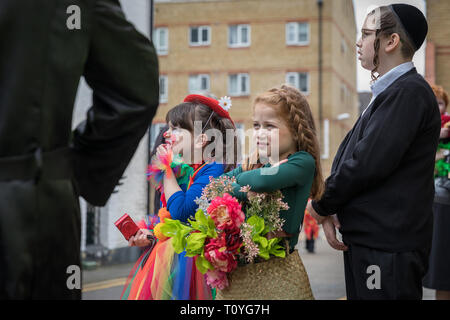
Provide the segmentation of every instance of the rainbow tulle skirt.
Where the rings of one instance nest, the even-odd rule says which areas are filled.
[[[148,250],[144,251],[132,269],[128,277],[122,293],[121,299],[127,300],[212,300],[211,288],[206,283],[205,276],[198,271],[195,265],[195,258],[186,257],[184,251],[180,254],[175,253],[170,239],[163,241],[158,241],[152,250]]]

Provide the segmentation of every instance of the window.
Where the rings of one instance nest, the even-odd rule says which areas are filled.
[[[229,75],[229,95],[232,96],[242,96],[249,95],[250,91],[249,84],[249,75],[244,73],[240,73],[238,74],[233,74]]]
[[[238,25],[233,25],[229,26],[229,37],[228,41],[229,47],[245,47],[250,46],[250,25],[245,24],[242,24]]]
[[[291,22],[286,24],[286,44],[289,45],[308,45],[309,43],[309,25],[310,24],[306,23]]]
[[[286,82],[290,84],[295,87],[303,93],[305,94],[309,94],[309,86],[310,88],[309,79],[309,73],[304,73],[290,72],[286,74]]]
[[[192,46],[202,46],[209,45],[210,43],[210,27],[208,26],[198,26],[194,27],[190,27],[189,34],[189,44]]]
[[[161,28],[156,28],[153,35],[153,41],[158,55],[164,55],[168,54],[168,28],[164,27],[159,27]]]
[[[161,75],[159,78],[159,102],[162,103],[166,103],[168,100],[168,77],[165,75]]]
[[[200,74],[196,75],[193,75],[189,76],[189,85],[188,83],[189,89],[189,93],[193,94],[198,93],[202,93],[209,92],[210,88],[210,78],[208,74]]]

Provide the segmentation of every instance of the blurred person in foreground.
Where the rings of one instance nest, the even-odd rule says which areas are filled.
[[[72,289],[69,270],[80,266],[80,211],[78,199],[80,195],[93,205],[103,206],[113,191],[152,120],[157,108],[159,95],[157,58],[153,45],[126,20],[118,0],[61,0],[55,1],[39,0],[1,0],[0,5],[0,33],[3,43],[0,52],[0,299],[81,299],[81,289],[77,285]],[[79,81],[82,75],[93,91],[92,105],[87,114],[87,119],[72,132],[72,114]]]

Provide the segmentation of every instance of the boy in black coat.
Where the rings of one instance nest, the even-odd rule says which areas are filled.
[[[331,175],[327,180],[325,193],[319,201],[313,201],[308,204],[308,210],[323,226],[328,241],[333,248],[344,251],[347,299],[422,299],[422,277],[426,274],[432,233],[432,206],[434,194],[433,171],[440,129],[439,110],[431,89],[423,77],[418,74],[411,60],[424,41],[428,30],[426,19],[417,8],[402,3],[375,9],[367,16],[362,31],[362,37],[357,43],[359,58],[363,67],[372,71],[373,83],[372,87],[373,97],[371,102],[341,145],[334,160]],[[336,226],[343,235],[343,243],[336,240]]]

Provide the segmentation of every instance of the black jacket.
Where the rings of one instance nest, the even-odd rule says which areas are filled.
[[[440,117],[435,95],[425,80],[413,69],[402,76],[378,96],[348,134],[339,149],[333,163],[331,175],[326,182],[326,191],[319,202],[313,202],[313,206],[321,216],[337,214],[341,224],[341,231],[345,242],[393,252],[409,251],[430,246],[432,229],[432,206],[434,195],[434,182],[433,178],[435,158],[440,132]]]
[[[153,45],[126,20],[117,0],[0,0],[0,263],[0,298],[60,298],[79,297],[79,292],[68,289],[66,268],[70,265],[79,265],[80,225],[78,198],[79,194],[92,204],[101,206],[105,204],[132,157],[142,137],[148,128],[156,111],[159,97],[157,57]],[[72,113],[80,76],[84,76],[93,91],[93,100],[85,121],[72,132]],[[80,29],[68,28],[73,11],[67,9],[73,5],[78,6],[81,19]]]

